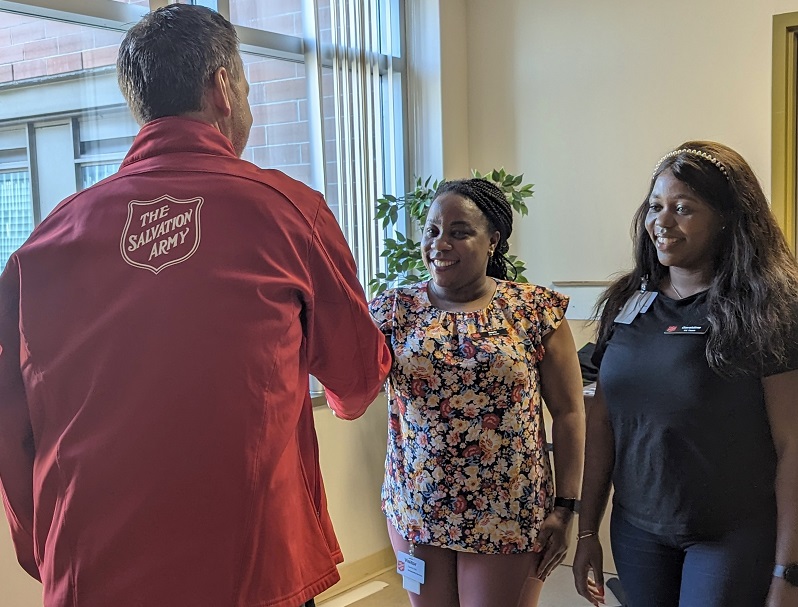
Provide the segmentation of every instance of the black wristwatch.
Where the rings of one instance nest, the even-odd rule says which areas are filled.
[[[578,503],[578,498],[568,498],[556,496],[553,503],[554,507],[560,507],[565,508],[574,513],[577,509]]]
[[[793,586],[798,586],[798,562],[785,565],[775,565],[773,572],[773,576],[785,579],[790,584]]]

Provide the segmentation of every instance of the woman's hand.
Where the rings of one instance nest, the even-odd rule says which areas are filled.
[[[798,478],[795,473],[798,463],[798,419],[795,415],[796,395],[798,391],[798,369],[764,377],[762,382],[765,398],[765,404],[777,456],[777,475],[775,487],[778,517],[775,563],[783,564],[798,562]],[[785,579],[774,577],[771,584],[767,607],[798,607],[798,587],[791,586]]]
[[[539,533],[533,546],[533,552],[542,553],[541,558],[536,574],[539,579],[545,580],[555,567],[561,563],[566,554],[568,546],[568,532],[573,514],[569,509],[557,507],[549,514],[543,522]]]
[[[597,535],[592,535],[578,540],[573,566],[573,571],[576,589],[579,594],[596,606],[604,604],[603,550]],[[592,573],[592,579],[588,573]]]

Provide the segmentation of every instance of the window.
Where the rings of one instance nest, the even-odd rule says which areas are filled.
[[[30,232],[63,198],[98,181],[117,169],[138,130],[116,85],[115,65],[117,49],[123,32],[42,18],[37,16],[0,12],[0,264],[4,264],[12,252],[24,242]]]
[[[324,193],[356,255],[364,284],[377,267],[379,238],[369,214],[377,197],[386,191],[400,194],[404,183],[404,133],[402,103],[401,1],[393,0],[185,0],[219,10],[237,26],[248,80],[254,123],[243,157],[265,168],[276,168]],[[162,0],[94,0],[90,2],[35,0],[13,2],[11,13],[0,0],[0,265],[24,240],[28,233],[61,199],[116,172],[138,130],[116,85],[115,60],[124,30],[149,10],[169,3]],[[338,86],[348,77],[351,86],[368,81],[368,92],[358,94]],[[357,121],[367,118],[374,122],[369,131],[360,132]],[[369,111],[360,110],[355,103],[368,104]],[[370,180],[367,189],[360,184],[367,176]]]
[[[301,36],[303,31],[303,0],[285,0],[266,2],[255,0],[229,0],[231,22],[235,24],[261,30],[270,31],[295,36]]]
[[[127,109],[115,107],[82,116],[75,123],[77,133],[74,139],[77,143],[76,156],[77,178],[77,189],[87,188],[117,171],[139,128]]]
[[[304,64],[281,59],[276,59],[244,53],[245,70],[250,86],[249,100],[253,116],[253,125],[243,157],[259,166],[279,169],[296,179],[311,184],[310,138],[308,108],[308,87]]]
[[[0,129],[0,259],[6,260],[17,247],[21,245],[34,225],[30,193],[30,177],[27,150],[27,133],[25,128]]]

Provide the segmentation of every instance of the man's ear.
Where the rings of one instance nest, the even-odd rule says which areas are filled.
[[[212,74],[209,96],[209,100],[217,114],[224,118],[229,117],[232,111],[232,86],[230,72],[224,67],[220,67]]]

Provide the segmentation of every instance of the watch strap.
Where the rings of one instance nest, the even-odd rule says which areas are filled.
[[[791,585],[798,587],[798,563],[790,563],[785,565],[777,565],[774,567],[773,574],[776,577],[783,579]]]
[[[578,502],[577,498],[568,498],[556,496],[553,503],[554,507],[562,507],[574,512],[576,511]]]

